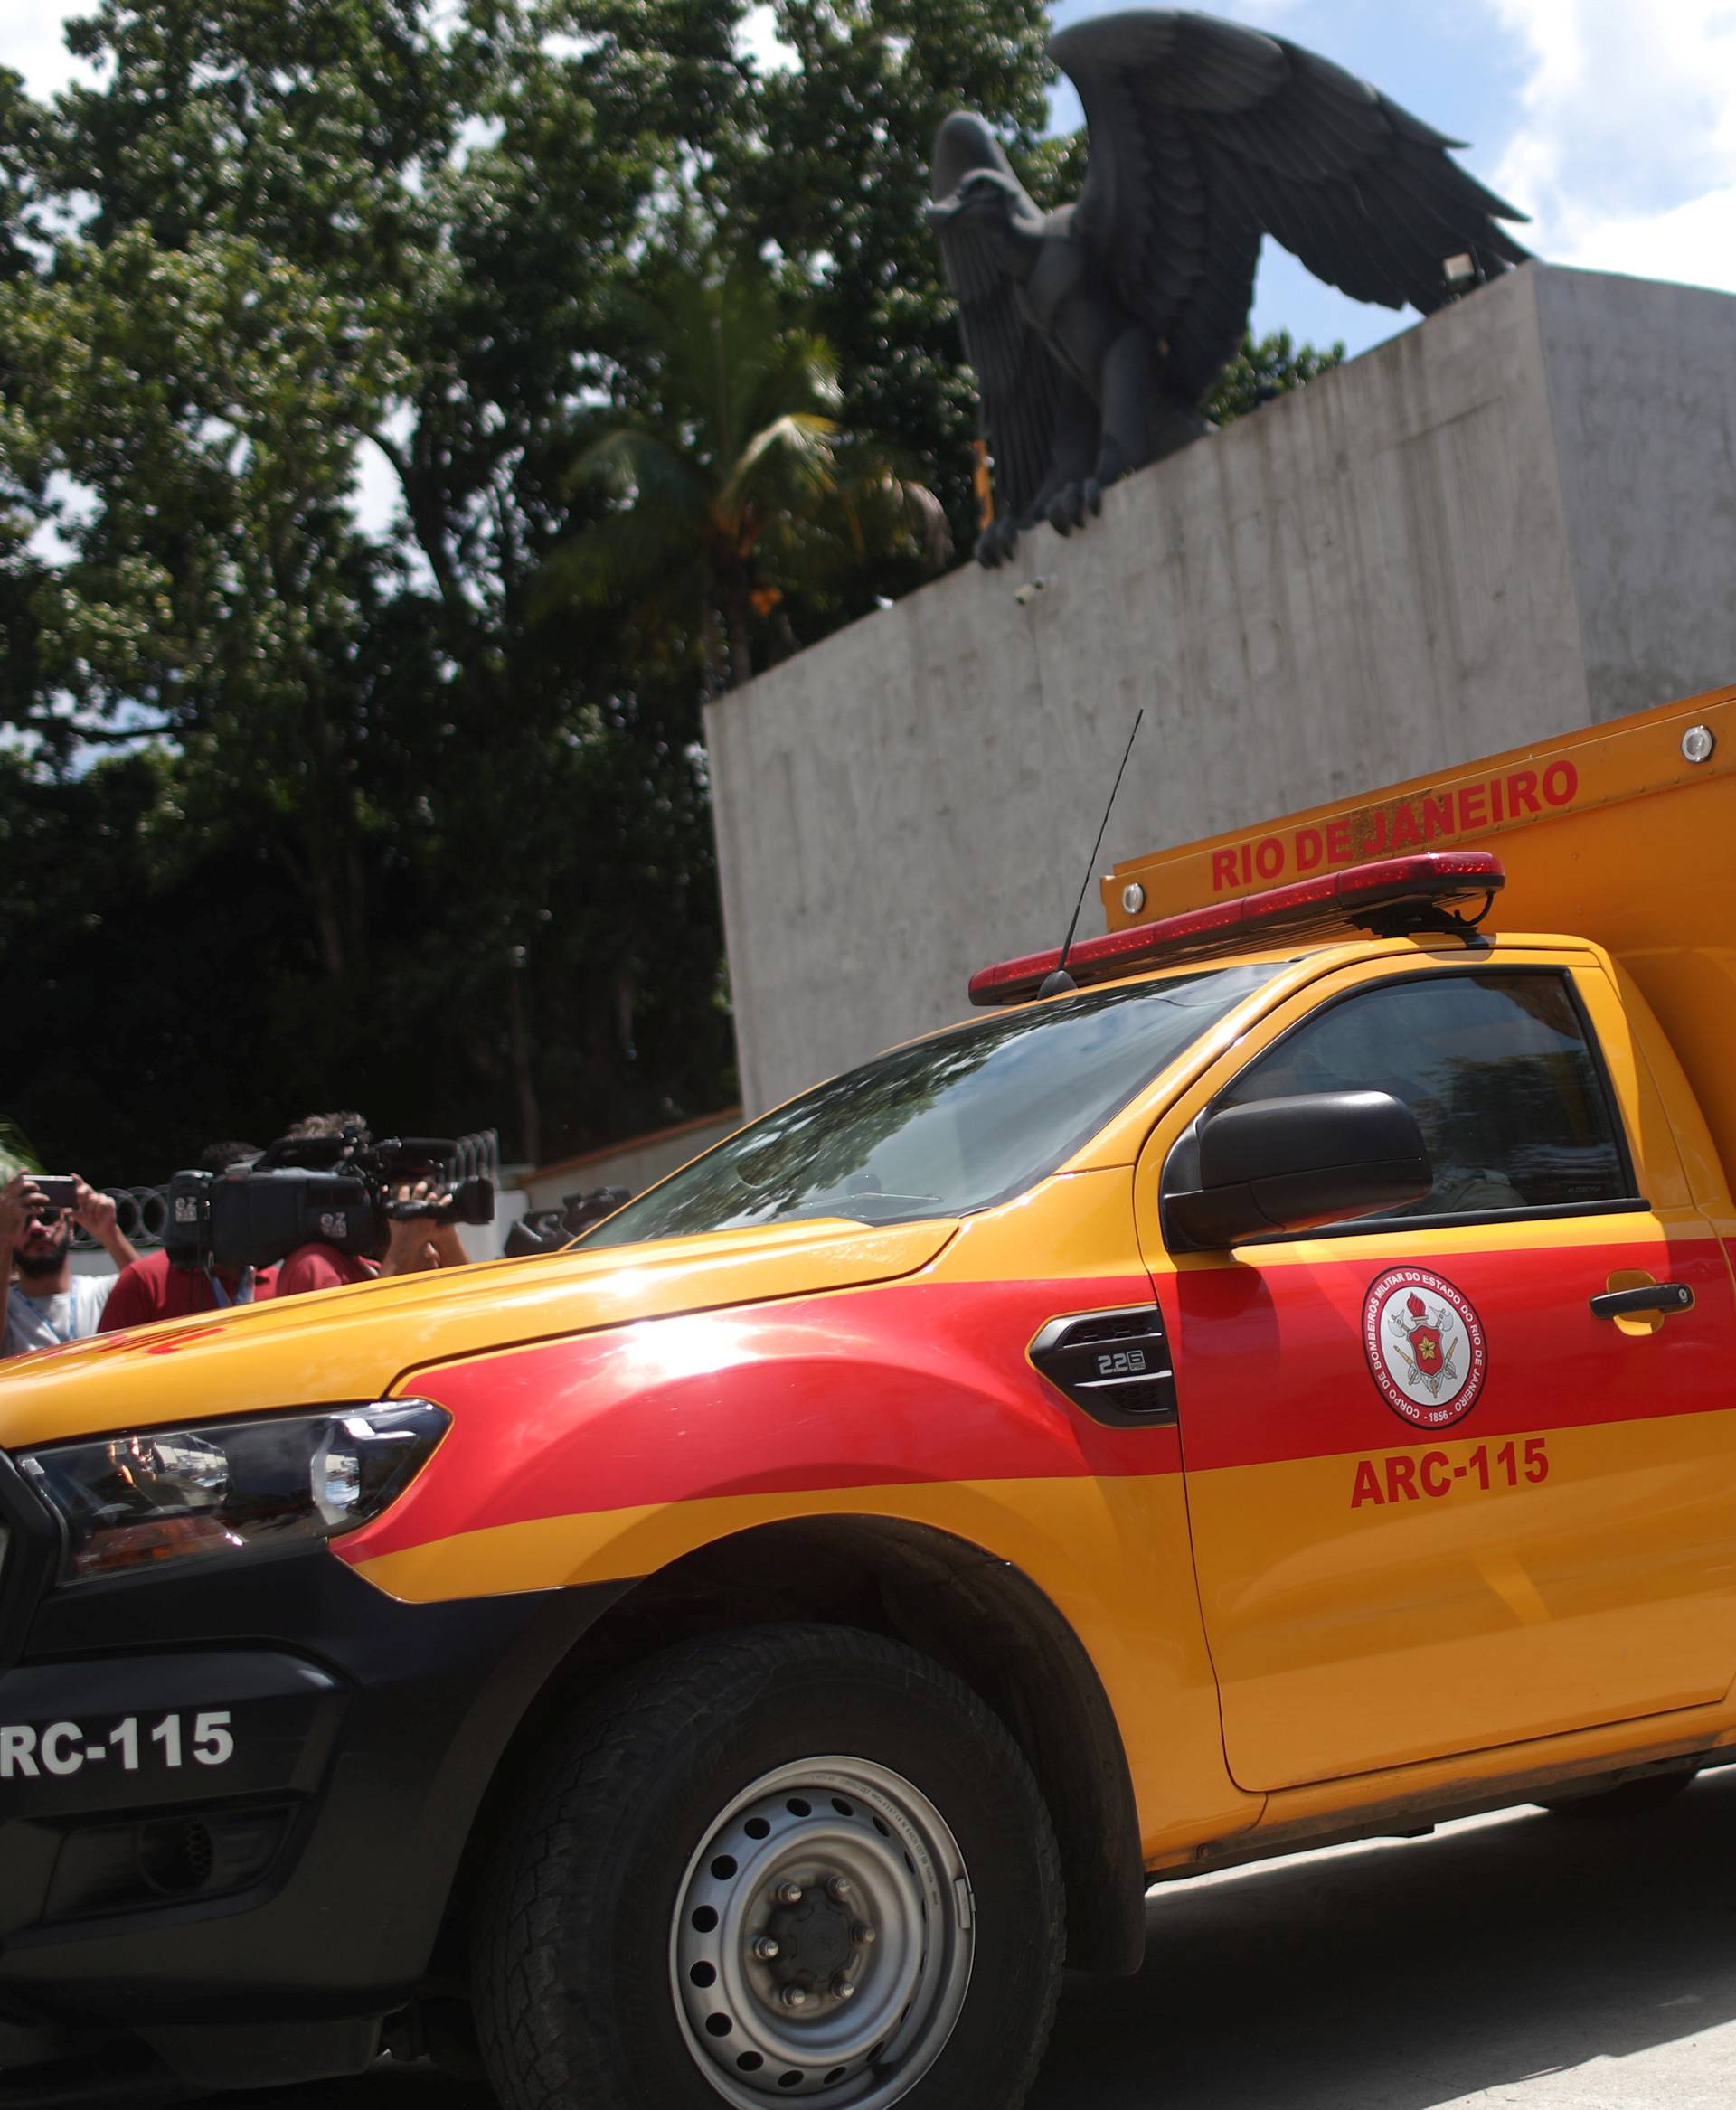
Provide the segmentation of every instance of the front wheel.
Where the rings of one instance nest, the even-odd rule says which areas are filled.
[[[681,1648],[639,1667],[556,1738],[504,1842],[478,1915],[475,1980],[481,2035],[492,2078],[506,2110],[762,2110],[773,2102],[821,2096],[845,2110],[1015,2110],[1030,2086],[1052,2020],[1062,1948],[1063,1898],[1053,1832],[1027,1765],[1003,1726],[969,1688],[916,1651],[850,1629],[790,1625],[739,1632]]]

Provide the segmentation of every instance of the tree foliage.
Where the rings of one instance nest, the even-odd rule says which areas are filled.
[[[573,466],[572,482],[605,499],[603,514],[548,552],[539,583],[544,606],[615,611],[634,629],[640,655],[667,657],[672,641],[686,640],[696,652],[707,695],[739,685],[754,673],[754,630],[774,621],[780,644],[797,645],[793,617],[827,609],[837,588],[901,558],[937,567],[952,547],[940,502],[925,485],[902,476],[882,449],[851,439],[844,425],[836,355],[826,340],[788,323],[774,287],[757,264],[693,264],[679,257],[650,278],[651,292],[632,301],[638,329],[623,366],[625,418],[596,437]]]
[[[1280,330],[1257,340],[1250,334],[1245,335],[1240,353],[1220,377],[1206,408],[1208,418],[1220,426],[1255,410],[1281,395],[1303,386],[1343,362],[1345,348],[1341,342],[1323,350],[1306,344],[1297,347],[1288,332]]]
[[[98,72],[43,107],[0,72],[0,855],[11,882],[0,959],[14,1015],[0,1100],[50,1161],[116,1180],[159,1176],[218,1131],[261,1139],[314,1105],[361,1103],[382,1127],[435,1133],[499,1124],[513,1154],[550,1157],[726,1104],[732,1061],[700,720],[703,695],[922,579],[950,531],[969,547],[975,394],[921,212],[934,124],[958,102],[999,112],[1011,150],[1040,193],[1076,172],[1077,144],[1043,138],[1046,21],[1035,0],[776,0],[775,30],[796,64],[755,64],[741,0],[102,0],[69,36]],[[1220,416],[1316,369],[1288,346],[1252,348]]]

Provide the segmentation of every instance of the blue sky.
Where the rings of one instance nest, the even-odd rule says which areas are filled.
[[[1736,289],[1736,0],[1458,0],[1457,6],[1415,5],[1412,0],[1220,0],[1214,10],[1312,47],[1360,75],[1448,135],[1468,141],[1465,165],[1533,219],[1520,238],[1550,260]],[[1269,241],[1261,266],[1254,323],[1324,343],[1342,337],[1353,353],[1381,341],[1416,318],[1353,303],[1321,286]],[[17,67],[36,94],[51,93],[71,72],[59,30],[70,9],[44,0],[0,0],[0,63]],[[1057,25],[1101,10],[1096,0],[1057,0]],[[1077,123],[1077,105],[1064,89],[1057,99],[1057,122]],[[765,7],[754,45],[764,50]]]

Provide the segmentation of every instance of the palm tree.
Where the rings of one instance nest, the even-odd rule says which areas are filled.
[[[923,485],[901,476],[883,454],[849,442],[841,426],[836,357],[822,337],[787,324],[773,289],[761,277],[685,270],[667,274],[658,297],[636,302],[643,356],[622,391],[643,406],[587,446],[571,472],[571,485],[598,491],[608,504],[604,516],[549,553],[539,589],[542,605],[613,606],[662,639],[694,642],[710,696],[750,677],[752,618],[773,617],[791,645],[788,598],[832,589],[882,558],[915,555],[938,567],[951,551],[940,502]]]

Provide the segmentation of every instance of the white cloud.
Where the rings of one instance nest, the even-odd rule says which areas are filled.
[[[1561,253],[1559,260],[1602,269],[1706,287],[1736,293],[1736,181],[1665,212],[1613,216],[1590,228],[1574,253]]]
[[[1736,289],[1736,6],[1725,0],[1486,0],[1492,14],[1529,56],[1530,70],[1520,93],[1520,122],[1493,177],[1494,187],[1533,215],[1522,238],[1548,260]]]
[[[351,493],[352,510],[362,531],[384,542],[393,537],[402,516],[403,488],[396,470],[381,448],[365,441],[358,448],[355,481]],[[382,424],[385,436],[401,447],[407,445],[414,425],[414,413],[410,404],[397,405]]]
[[[57,0],[44,6],[36,0],[0,0],[0,65],[10,66],[23,76],[30,94],[44,100],[76,78],[90,84],[98,77],[89,65],[74,59],[65,47],[64,30],[68,18],[92,11],[85,5],[62,5]]]

